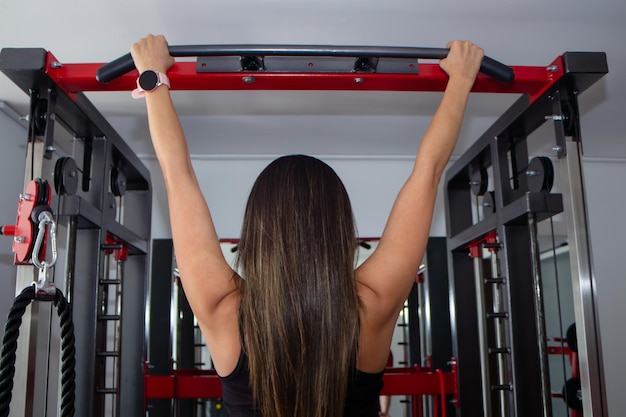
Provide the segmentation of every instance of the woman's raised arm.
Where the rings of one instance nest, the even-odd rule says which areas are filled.
[[[447,57],[440,62],[440,66],[449,76],[448,83],[439,106],[424,136],[417,153],[413,170],[396,199],[377,248],[367,261],[363,263],[356,273],[357,282],[364,287],[363,294],[372,298],[372,308],[376,316],[375,324],[383,326],[396,321],[397,315],[412,287],[427,244],[438,186],[443,171],[457,142],[469,94],[475,80],[483,55],[483,50],[468,41],[454,41],[449,44],[450,51]]]
[[[167,86],[160,86],[143,94],[146,100],[150,133],[166,186],[170,220],[177,263],[186,296],[202,330],[213,355],[219,354],[221,343],[238,343],[236,304],[238,300],[238,292],[234,272],[224,258],[210,212],[193,169],[186,139]],[[164,75],[174,63],[164,37],[151,35],[140,40],[132,46],[131,51],[135,64],[140,74],[150,69]]]

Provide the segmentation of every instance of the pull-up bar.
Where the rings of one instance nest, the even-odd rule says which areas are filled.
[[[442,48],[404,47],[343,46],[324,46],[318,45],[306,46],[296,45],[292,46],[276,45],[195,45],[191,46],[169,46],[170,56],[177,57],[238,57],[244,65],[243,69],[258,71],[263,71],[263,59],[268,56],[275,57],[339,57],[356,58],[353,72],[376,72],[377,60],[383,58],[416,60],[421,59],[444,59],[447,55],[450,49]],[[99,69],[96,76],[99,81],[108,82],[134,69],[135,65],[129,53],[107,64]],[[485,55],[479,71],[502,82],[511,82],[514,78],[514,73],[511,68]],[[245,68],[246,61],[249,68]]]
[[[424,63],[423,60],[444,58],[450,50],[443,48],[425,48],[370,46],[203,45],[189,46],[169,46],[173,57],[198,57],[194,60],[178,60],[168,72],[172,90],[223,90],[384,91],[408,91],[443,92],[449,78],[437,63]],[[82,92],[97,91],[132,91],[136,86],[137,73],[129,53],[109,63],[62,63],[51,53],[40,48],[4,48],[0,53],[0,69],[19,85],[26,89],[28,84],[24,70],[42,71],[71,98]],[[484,93],[527,94],[531,102],[542,94],[567,72],[565,56],[578,53],[567,53],[545,66],[507,66],[486,56],[472,91]]]

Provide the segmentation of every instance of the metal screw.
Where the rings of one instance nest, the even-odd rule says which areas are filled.
[[[23,236],[16,236],[15,235],[14,240],[16,243],[20,243],[20,244],[25,242],[25,237]]]
[[[561,115],[548,115],[544,116],[544,119],[547,120],[561,121],[565,120],[565,116]]]
[[[359,84],[363,82],[364,80],[365,79],[358,77],[360,78],[356,78],[354,79],[355,83]]]
[[[556,146],[552,148],[553,151],[558,153],[562,152],[563,148],[560,146]]]
[[[48,146],[46,149],[47,152],[54,152],[58,149],[56,147],[52,146]]]
[[[32,197],[30,194],[26,193],[22,193],[19,195],[19,199],[22,200],[26,201],[30,201]]]
[[[243,77],[243,79],[242,79],[244,83],[250,84],[255,82],[255,78],[250,76],[245,76],[247,77]]]
[[[547,67],[546,70],[550,72],[556,72],[558,70],[558,66],[556,65],[551,65]]]
[[[529,170],[531,171],[526,171],[526,175],[529,176],[537,176],[541,174],[541,172],[533,170]]]
[[[54,68],[60,68],[64,65],[63,64],[57,61],[53,61],[52,63],[51,61],[51,67]]]

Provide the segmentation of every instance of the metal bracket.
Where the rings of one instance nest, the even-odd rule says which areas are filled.
[[[315,56],[245,55],[243,56],[201,56],[197,58],[196,69],[198,73],[267,72],[290,73],[373,73],[396,74],[418,74],[418,61],[414,58],[368,57],[322,56]]]

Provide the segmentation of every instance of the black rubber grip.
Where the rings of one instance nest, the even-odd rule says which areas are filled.
[[[480,72],[490,77],[503,82],[506,83],[510,82],[514,80],[514,72],[512,68],[501,63],[487,56],[484,56],[480,68]]]
[[[112,81],[117,78],[135,69],[135,65],[130,53],[127,54],[108,63],[98,69],[96,74],[96,78],[99,82],[106,83]]]
[[[274,55],[291,56],[327,56],[380,57],[428,59],[444,59],[450,50],[446,48],[393,47],[351,46],[335,46],[315,45],[311,46],[257,45],[192,45],[190,46],[169,46],[169,51],[172,57],[223,56],[243,56],[247,55],[260,56]],[[109,82],[127,73],[135,68],[131,54],[129,53],[99,68],[96,75],[97,80],[104,83]],[[514,73],[513,69],[485,55],[480,68],[480,72],[497,80],[507,83],[514,79]]]

